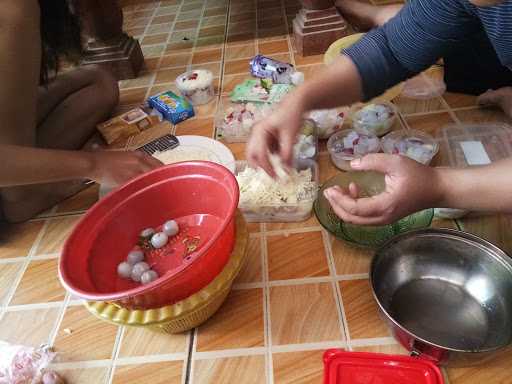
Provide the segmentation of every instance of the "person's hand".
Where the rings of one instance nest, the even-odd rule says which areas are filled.
[[[495,90],[489,90],[479,96],[477,100],[478,104],[484,106],[499,106],[503,111],[506,114],[510,117],[512,117],[512,87],[505,87]]]
[[[247,158],[250,165],[263,168],[270,176],[275,177],[275,173],[269,159],[269,153],[278,153],[284,164],[291,165],[293,154],[293,149],[302,121],[304,111],[297,102],[296,104],[293,100],[283,103],[279,107],[272,115],[258,123],[253,127],[251,135],[247,145]]]
[[[335,213],[345,222],[360,225],[373,225],[390,224],[401,218],[413,213],[433,206],[440,197],[435,168],[425,166],[415,161],[399,155],[373,154],[357,160],[352,161],[351,166],[355,171],[375,171],[385,174],[385,191],[372,197],[359,198],[358,186],[351,182],[348,189],[333,187],[325,190],[325,196],[331,205]]]
[[[91,179],[109,188],[116,187],[123,184],[137,176],[159,167],[163,165],[160,161],[140,151],[131,152],[113,151],[98,151],[92,153],[93,157],[93,169]]]

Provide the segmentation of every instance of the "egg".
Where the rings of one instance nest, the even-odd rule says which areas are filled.
[[[148,264],[144,262],[140,262],[134,265],[131,274],[132,281],[139,282],[141,281],[141,277],[143,273],[150,269],[150,268]]]
[[[168,237],[166,233],[161,232],[154,234],[151,238],[151,244],[154,248],[158,249],[164,247],[167,243],[168,241]]]
[[[128,253],[127,260],[128,263],[132,265],[134,265],[144,260],[144,253],[139,249],[134,249]]]
[[[155,235],[155,230],[151,228],[146,228],[148,229],[144,229],[140,234],[141,237],[146,239],[151,237],[154,233]]]
[[[158,279],[158,275],[155,271],[151,270],[147,270],[141,275],[141,279],[140,280],[142,284],[148,284]]]
[[[123,278],[127,278],[126,279],[131,277],[132,271],[133,268],[131,264],[127,262],[122,262],[118,265],[117,270],[117,272],[119,276],[119,277]]]
[[[176,221],[172,220],[169,220],[164,224],[162,229],[165,234],[170,237],[177,235],[179,231],[179,227]]]

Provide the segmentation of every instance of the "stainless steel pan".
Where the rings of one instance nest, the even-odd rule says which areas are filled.
[[[492,244],[473,235],[450,229],[428,229],[405,233],[392,239],[378,249],[372,262],[370,278],[374,296],[394,335],[400,343],[414,354],[424,357],[440,364],[452,364],[465,365],[477,362],[512,344],[512,261],[504,252]]]

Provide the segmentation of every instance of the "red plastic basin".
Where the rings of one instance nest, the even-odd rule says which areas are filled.
[[[174,164],[163,167],[137,178],[111,193],[94,205],[77,225],[65,244],[59,267],[60,280],[69,292],[86,300],[113,302],[130,309],[145,309],[165,306],[186,298],[202,289],[220,273],[229,259],[235,240],[235,217],[239,194],[238,184],[233,174],[224,167],[210,162],[195,161]],[[146,253],[146,260],[161,277],[146,286],[118,277],[116,268],[120,262],[125,260],[128,253],[136,245],[141,231],[147,227],[157,228],[170,218],[176,220],[180,226],[180,234],[165,252]],[[200,239],[196,252],[184,254],[183,236]]]

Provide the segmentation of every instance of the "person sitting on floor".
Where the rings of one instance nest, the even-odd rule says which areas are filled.
[[[445,79],[448,90],[477,94],[489,89],[479,100],[483,103],[498,103],[508,115],[512,115],[512,18],[512,0],[412,0],[403,5],[379,8],[347,0],[338,0],[337,5],[347,17],[367,28],[377,27],[368,32],[360,41],[349,48],[331,65],[287,97],[273,114],[255,126],[248,144],[247,155],[249,162],[265,169],[270,175],[274,174],[268,158],[269,151],[277,151],[286,163],[291,164],[293,147],[304,113],[316,109],[331,108],[372,99],[398,83],[414,76],[443,58],[446,72]],[[326,189],[326,195],[337,215],[344,220],[356,224],[377,224],[390,223],[404,216],[427,207],[442,207],[494,211],[512,211],[512,158],[481,168],[468,170],[436,169],[427,167],[401,156],[376,154],[351,162],[355,170],[374,170],[386,174],[386,188],[384,193],[370,198],[359,198],[356,184],[348,189],[334,188]]]
[[[67,0],[24,0],[16,1],[0,0],[0,44],[3,54],[0,62],[2,85],[0,92],[0,114],[3,127],[0,132],[0,216],[11,222],[24,221],[45,210],[81,189],[85,180],[89,179],[112,187],[124,183],[131,178],[161,165],[158,160],[140,153],[130,153],[82,150],[95,131],[96,125],[109,117],[118,102],[119,94],[117,82],[109,73],[94,66],[80,68],[55,75],[59,56],[65,54],[80,54],[80,37],[77,17],[71,13]]]

